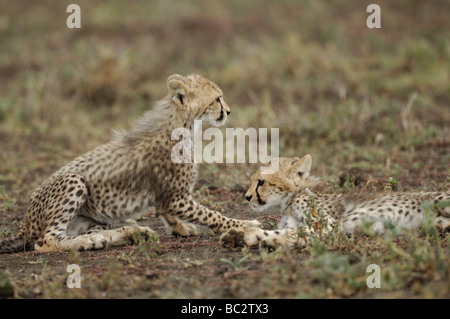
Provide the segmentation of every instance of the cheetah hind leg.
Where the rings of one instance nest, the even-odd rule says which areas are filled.
[[[43,237],[43,242],[39,242],[35,244],[35,250],[39,252],[54,252],[76,250],[89,250],[100,249],[105,248],[106,244],[106,240],[104,236],[97,233],[93,234],[89,234],[72,237],[65,237],[58,235],[58,236],[48,233]]]
[[[85,216],[78,216],[75,219],[79,230],[84,229],[86,234],[96,234],[102,236],[105,241],[105,246],[117,246],[129,244],[131,243],[136,244],[141,240],[146,240],[149,238],[158,238],[157,233],[148,227],[138,226],[135,220],[128,219],[126,222],[126,226],[114,229],[110,229],[111,225],[101,224]],[[76,223],[71,223],[66,232],[69,233],[69,227]]]
[[[94,233],[89,233],[81,235],[69,237],[59,236],[49,233],[44,236],[44,243],[39,243],[35,245],[36,251],[43,252],[69,251],[72,250],[95,250],[113,246],[118,246],[135,243],[140,239],[144,239],[157,237],[156,232],[148,227],[138,226],[125,226],[117,229],[104,230],[96,229]]]
[[[77,215],[80,208],[86,201],[88,191],[83,176],[75,174],[61,175],[48,181],[39,191],[35,198],[46,197],[50,194],[56,194],[51,203],[53,207],[53,211],[48,211],[49,218],[47,221],[48,227],[43,237],[35,243],[35,250],[39,252],[46,252],[91,249],[99,249],[105,247],[105,238],[101,235],[96,234],[70,235],[81,231],[88,226],[90,222],[82,219],[78,220]],[[41,206],[41,209],[48,210],[48,206]],[[31,216],[37,212],[30,211]],[[65,232],[69,229],[69,235]],[[72,224],[72,228],[67,227]],[[78,224],[81,228],[77,229]]]
[[[160,218],[163,222],[166,228],[166,233],[169,235],[176,235],[180,236],[185,237],[191,236],[199,234],[198,233],[197,227],[193,224],[191,223],[185,222],[174,216],[166,215],[162,215],[164,216],[160,216]]]
[[[39,252],[51,252],[60,251],[101,249],[107,246],[112,246],[121,245],[133,242],[133,234],[139,232],[146,237],[154,236],[155,232],[148,227],[134,226],[125,226],[121,228],[108,230],[101,230],[103,225],[95,223],[92,219],[78,215],[79,210],[86,200],[87,194],[87,188],[83,177],[75,174],[60,176],[41,190],[47,194],[55,193],[59,195],[51,203],[56,207],[55,212],[48,221],[49,226],[41,240],[35,244],[35,250]]]
[[[105,224],[101,224],[94,220],[88,217],[81,215],[76,215],[68,224],[66,230],[66,235],[71,236],[76,236],[84,234],[90,234],[98,232],[102,230],[109,229],[110,226]]]

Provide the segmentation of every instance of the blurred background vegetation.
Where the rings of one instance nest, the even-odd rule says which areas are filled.
[[[0,1],[0,180],[15,181],[21,176],[36,185],[42,181],[42,175],[50,173],[74,157],[110,139],[111,129],[126,128],[166,93],[166,77],[173,73],[187,74],[197,72],[210,78],[221,86],[233,112],[226,127],[280,127],[280,155],[285,156],[313,154],[316,175],[338,175],[341,170],[355,167],[376,175],[401,179],[405,187],[425,188],[441,186],[449,173],[450,65],[450,2],[445,0],[423,1],[375,1],[381,8],[381,29],[369,29],[366,25],[368,1],[296,1],[292,0],[228,1],[146,1],[142,0],[97,2],[82,0],[75,1],[81,8],[81,29],[68,29],[66,8],[72,1]],[[248,172],[246,165],[231,165],[226,171]],[[245,175],[239,182],[247,183]]]

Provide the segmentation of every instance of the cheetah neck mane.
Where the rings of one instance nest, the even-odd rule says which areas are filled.
[[[114,139],[124,142],[133,142],[143,137],[158,134],[167,134],[171,135],[172,131],[177,128],[184,128],[191,129],[194,121],[194,116],[186,110],[181,110],[178,106],[173,103],[170,95],[168,95],[160,101],[158,101],[153,110],[148,111],[139,119],[135,123],[130,130],[114,130]]]
[[[305,181],[300,185],[298,185],[295,192],[301,192],[305,190],[306,189],[308,189],[314,192],[326,192],[330,186],[329,183],[328,183],[324,181],[320,178],[315,176],[309,176],[307,180]]]
[[[288,208],[292,203],[293,199],[295,199],[297,195],[301,194],[305,194],[310,195],[322,193],[329,193],[333,192],[333,187],[331,185],[320,178],[315,176],[310,176],[299,185],[296,185],[292,188],[288,188],[288,193],[289,195],[282,199],[281,203],[281,207],[282,211]]]

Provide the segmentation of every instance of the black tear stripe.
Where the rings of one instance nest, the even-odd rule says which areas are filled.
[[[216,100],[218,101],[221,107],[220,115],[218,119],[216,121],[220,122],[221,121],[222,121],[224,117],[223,106],[220,100],[221,99]]]
[[[224,116],[223,110],[221,108],[221,112],[220,115],[218,119],[215,120],[218,122],[219,122],[223,120]]]
[[[258,192],[259,185],[258,184],[255,191],[257,196],[257,200],[260,205],[264,205],[266,204],[261,198],[259,193]]]

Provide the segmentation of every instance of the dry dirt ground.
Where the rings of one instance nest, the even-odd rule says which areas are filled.
[[[348,238],[337,235],[324,245],[320,243],[305,249],[294,248],[287,256],[276,252],[268,255],[261,255],[257,248],[228,250],[218,246],[218,236],[202,226],[200,236],[183,238],[166,235],[161,221],[150,210],[137,223],[149,226],[160,234],[159,239],[122,247],[115,247],[99,251],[48,253],[39,254],[33,251],[2,255],[0,259],[0,269],[13,287],[13,295],[9,294],[7,288],[4,297],[35,298],[242,298],[365,297],[413,297],[422,296],[449,297],[447,270],[439,270],[438,261],[432,250],[429,260],[417,260],[413,266],[407,269],[401,264],[409,261],[427,245],[436,246],[436,242],[423,234],[417,236],[388,239],[359,236]],[[200,175],[194,196],[204,204],[239,219],[259,219],[269,230],[281,217],[276,210],[263,215],[257,215],[246,206],[242,198],[247,184],[231,188],[215,186],[214,180],[220,179],[221,173],[214,179],[215,173],[205,172]],[[25,212],[29,187],[25,186],[15,197],[14,209],[3,208],[0,220],[1,230],[15,233],[18,222]],[[366,287],[366,266],[381,259],[386,265],[386,272],[383,276],[383,290],[375,291]],[[69,289],[66,281],[70,274],[66,269],[72,263],[80,266],[81,289]],[[52,166],[45,165],[44,171],[37,170],[21,177],[24,185],[49,173]],[[438,245],[444,250],[440,266],[448,267],[448,239],[441,233],[438,237]],[[19,181],[3,181],[4,194],[9,194],[13,185]],[[353,187],[351,191],[370,191],[364,181],[363,186]],[[19,148],[20,143],[6,144],[2,142],[3,149]],[[23,149],[29,149],[34,146],[30,144]],[[224,163],[219,170],[227,168]],[[380,178],[379,187],[384,185]],[[429,176],[431,182],[434,176]],[[393,245],[400,250],[393,249]]]

